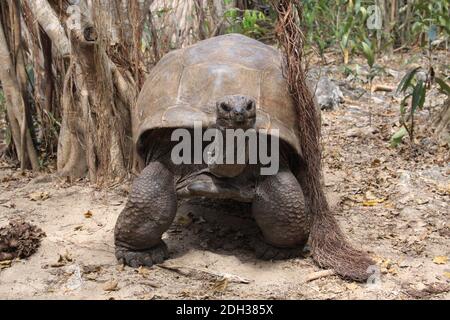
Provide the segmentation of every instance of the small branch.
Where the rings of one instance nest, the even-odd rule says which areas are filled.
[[[376,84],[378,85],[374,85],[372,89],[372,92],[382,91],[387,92],[391,92],[395,90],[395,88],[387,85]]]
[[[324,270],[316,272],[309,274],[306,278],[305,283],[309,282],[322,278],[332,276],[336,274],[334,270]]]
[[[173,265],[166,263],[156,265],[159,267],[167,270],[172,271],[184,276],[199,280],[203,280],[206,279],[211,281],[215,281],[223,279],[227,279],[231,283],[236,283],[247,284],[251,283],[251,280],[243,278],[239,276],[231,274],[218,272],[210,270],[193,268],[194,267]]]

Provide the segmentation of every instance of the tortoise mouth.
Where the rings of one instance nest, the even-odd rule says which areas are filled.
[[[251,115],[253,116],[246,116],[248,117],[241,116],[237,116],[232,118],[224,117],[218,117],[216,121],[218,129],[241,129],[245,130],[254,128],[255,127],[256,119],[256,114],[255,116]]]

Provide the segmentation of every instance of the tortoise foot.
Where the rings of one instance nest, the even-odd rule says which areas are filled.
[[[161,263],[169,257],[168,249],[166,244],[162,240],[158,245],[150,249],[145,250],[141,251],[134,251],[124,247],[116,246],[116,250],[115,254],[117,259],[120,263],[125,264],[131,267],[136,268],[142,266],[147,266],[149,267],[155,264]]]

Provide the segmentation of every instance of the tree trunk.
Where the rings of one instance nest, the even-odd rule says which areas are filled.
[[[142,40],[143,28],[151,1],[108,1],[100,0],[71,2],[64,0],[9,0],[1,3],[0,56],[0,78],[6,98],[8,123],[11,128],[13,142],[22,168],[39,169],[39,161],[33,143],[32,124],[37,122],[40,126],[37,140],[41,149],[53,143],[45,141],[51,130],[56,131],[60,125],[57,155],[57,167],[60,174],[73,177],[83,177],[88,171],[91,181],[100,183],[125,178],[133,164],[133,151],[130,112],[134,105],[146,71],[142,54]],[[34,78],[30,80],[24,65],[32,65]],[[26,55],[22,46],[26,41],[28,45]]]
[[[71,50],[69,41],[62,26],[60,21],[56,15],[52,8],[46,0],[26,0],[26,2],[33,13],[35,18],[39,23],[51,40],[60,55],[65,56],[70,55]]]
[[[3,86],[3,90],[5,94],[8,120],[10,127],[14,144],[20,161],[22,169],[31,168],[34,170],[39,170],[39,162],[28,125],[25,101],[22,94],[25,89],[23,83],[21,91],[21,85],[16,74],[17,71],[11,58],[10,52],[17,52],[9,48],[3,25],[0,22],[0,80]],[[17,38],[11,37],[16,44],[20,47],[20,40],[17,44]],[[10,7],[11,17],[14,17],[14,8]],[[18,66],[23,66],[23,62],[15,64]],[[22,80],[23,82],[23,73]]]
[[[147,72],[165,53],[175,47],[182,47],[215,34],[221,24],[211,12],[219,12],[222,16],[225,9],[224,2],[217,0],[147,0],[141,1],[119,0],[8,0],[0,2],[2,27],[0,41],[0,77],[7,100],[7,114],[15,148],[22,167],[38,169],[38,156],[33,144],[37,145],[44,161],[52,161],[51,154],[57,144],[57,170],[61,175],[76,178],[88,175],[91,182],[105,183],[124,179],[132,168],[136,168],[135,153],[133,145],[131,115]],[[151,14],[169,6],[173,9],[167,14]],[[25,67],[32,66],[32,70],[27,74]],[[30,129],[37,126],[36,135]]]
[[[141,31],[139,25],[135,25],[122,34],[113,35],[109,33],[116,25],[108,14],[108,5],[98,1],[93,1],[92,15],[86,15],[81,22],[81,29],[72,30],[70,40],[73,54],[75,58],[71,70],[66,76],[63,98],[63,120],[58,151],[58,170],[64,174],[74,176],[83,176],[87,169],[91,181],[101,183],[125,178],[133,164],[133,147],[131,133],[131,124],[130,112],[137,98],[138,88],[137,82],[142,83],[142,74],[140,74],[140,58],[139,51],[132,48],[134,41],[127,39],[124,50],[129,49],[134,52],[134,59],[129,59],[128,65],[118,68],[115,61],[127,57],[118,55],[117,52],[109,53],[110,45],[116,43],[115,36],[131,37],[131,39],[141,38]],[[118,15],[123,18],[121,12],[124,8],[120,6]],[[122,68],[126,67],[133,72],[134,76]],[[74,87],[79,88],[71,98]],[[143,19],[140,15],[134,19]],[[128,25],[133,25],[133,21],[129,21]]]
[[[155,24],[159,26],[159,30],[161,42],[165,47],[162,48],[163,52],[167,52],[172,48],[180,48],[185,47],[205,38],[217,35],[223,31],[224,21],[224,14],[227,9],[236,6],[236,1],[233,0],[226,3],[222,0],[155,0],[151,6],[151,12],[170,9],[166,14],[154,17]]]

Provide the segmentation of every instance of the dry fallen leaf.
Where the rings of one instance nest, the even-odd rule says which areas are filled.
[[[367,200],[376,200],[377,198],[373,193],[373,191],[372,193],[369,189],[369,191],[365,192],[364,197]]]
[[[58,268],[64,266],[73,261],[73,259],[70,254],[66,251],[66,253],[64,254],[59,254],[59,257],[57,262],[50,265],[50,266],[54,268]]]
[[[137,269],[137,273],[141,275],[145,278],[149,277],[150,271],[148,268],[141,266]]]
[[[346,288],[351,291],[354,291],[360,288],[359,287],[356,283],[348,283],[350,284],[346,284]]]
[[[392,261],[389,259],[383,259],[380,263],[381,272],[384,274],[386,274],[388,273],[392,275],[397,275],[398,273],[397,268],[395,268],[395,265],[399,265],[397,263]]]
[[[96,281],[98,277],[99,276],[95,273],[90,273],[83,276],[88,280],[92,281]]]
[[[418,198],[414,200],[416,201],[415,202],[419,205],[421,205],[429,203],[429,200],[427,199],[422,199]]]
[[[222,292],[226,291],[226,290],[228,286],[229,282],[227,278],[223,278],[223,279],[217,281],[213,284],[212,289],[213,292]]]
[[[34,192],[30,194],[29,195],[30,200],[35,201],[43,201],[49,198],[50,198],[50,194],[47,192]]]
[[[114,279],[112,279],[104,284],[103,289],[105,291],[117,291],[118,289],[118,281]]]
[[[384,206],[385,208],[389,208],[391,209],[395,208],[395,206],[392,202],[386,201],[385,203],[384,201]]]
[[[444,276],[450,279],[450,272],[444,272]]]
[[[99,265],[84,265],[82,269],[83,270],[83,274],[97,273],[101,271],[101,266]]]
[[[125,270],[125,265],[123,264],[119,264],[121,265],[117,265],[116,268],[117,271],[121,272]]]
[[[84,213],[85,218],[90,218],[94,215],[93,214],[91,210],[88,210],[88,211]]]
[[[448,262],[448,257],[446,256],[436,256],[433,260],[433,261],[435,264],[444,265]]]

